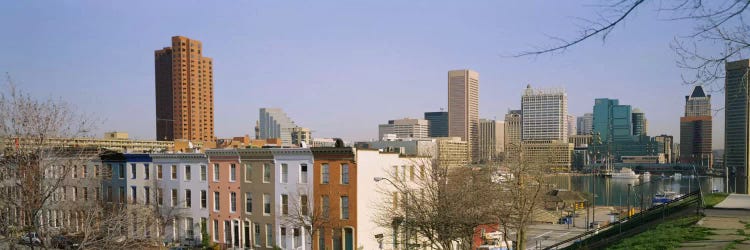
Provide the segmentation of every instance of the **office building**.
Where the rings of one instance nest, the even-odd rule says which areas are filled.
[[[546,141],[542,140],[521,141],[521,149],[524,153],[522,157],[526,164],[537,164],[555,172],[566,172],[571,170],[572,160],[572,154],[574,149],[574,145],[566,141],[552,140]]]
[[[504,131],[505,133],[504,125],[504,121],[500,121],[485,119],[480,119],[479,140],[479,149],[480,155],[479,162],[492,162],[500,159],[504,152]]]
[[[429,121],[429,137],[448,137],[448,112],[442,111],[437,112],[424,112],[424,119]]]
[[[657,153],[664,155],[665,163],[675,163],[676,161],[674,150],[674,141],[673,136],[669,135],[661,135],[653,137],[657,144]]]
[[[437,150],[437,165],[441,167],[448,168],[452,168],[467,167],[470,162],[470,156],[468,150],[469,146],[467,142],[462,140],[458,137],[443,137],[441,138],[436,138]]]
[[[738,60],[740,61],[729,62],[725,65],[726,71],[724,92],[726,93],[725,100],[725,125],[724,130],[725,146],[724,144],[725,156],[724,163],[729,172],[729,191],[744,194],[748,194],[748,163],[749,153],[748,128],[750,128],[749,118],[750,108],[748,81],[750,70],[750,59]]]
[[[448,118],[449,137],[458,137],[467,142],[468,142],[468,149],[470,153],[470,161],[479,158],[478,142],[479,124],[479,74],[471,70],[454,70],[448,72]]]
[[[521,139],[521,110],[509,110],[508,114],[505,115],[505,123],[504,134],[505,138],[504,142],[505,144],[504,148],[507,156],[509,152],[517,152],[520,147]]]
[[[567,118],[567,135],[569,136],[576,135],[577,133],[577,121],[576,117],[572,115],[568,115]]]
[[[521,135],[522,141],[531,140],[554,140],[567,142],[568,131],[567,126],[568,122],[567,105],[567,95],[563,89],[534,89],[528,84],[521,99],[522,107],[522,131]]]
[[[214,141],[213,78],[212,58],[202,56],[202,42],[180,36],[173,36],[171,46],[155,51],[156,140],[169,141],[182,139],[192,141]]]
[[[680,154],[681,156],[680,163],[691,163],[698,166],[711,168],[713,163],[712,156],[712,130],[711,99],[711,95],[706,95],[701,86],[695,86],[690,96],[685,96],[686,103],[684,116],[680,118],[680,141],[682,145]]]
[[[640,109],[637,108],[632,111],[632,127],[633,135],[647,135],[648,124],[645,115]]]
[[[296,145],[292,138],[293,134],[298,127],[287,115],[287,114],[278,108],[260,108],[259,113],[259,118],[256,130],[258,134],[255,136],[259,139],[263,139],[280,138],[283,145],[287,146],[292,145]],[[296,130],[299,131],[304,131],[300,130]]]
[[[593,114],[591,113],[586,113],[582,116],[577,118],[577,127],[576,125],[578,135],[584,135],[591,134],[591,132],[593,128]]]
[[[646,127],[645,118],[641,120],[641,116],[637,115],[639,122],[633,122],[633,113],[630,105],[621,105],[617,99],[597,98],[595,101],[593,117],[593,134],[592,145],[588,148],[598,161],[605,158],[620,162],[622,156],[649,156],[658,155],[657,151],[658,147],[657,142],[652,138],[644,134],[645,130],[639,132],[639,136],[634,134],[634,124],[639,127],[642,123],[641,129]]]
[[[299,127],[295,127],[296,128],[293,128],[291,134],[292,144],[299,146],[303,143],[307,145],[311,145],[311,131],[309,128]]]
[[[420,119],[402,118],[404,119],[393,120],[389,120],[387,124],[379,124],[379,140],[381,140],[388,134],[395,134],[397,138],[429,138],[429,120]]]

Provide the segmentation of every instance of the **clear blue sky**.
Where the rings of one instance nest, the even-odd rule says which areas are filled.
[[[606,42],[594,39],[561,54],[522,58],[510,58],[503,56],[551,42],[547,35],[570,37],[577,33],[578,17],[591,17],[597,9],[585,2],[553,1],[381,1],[220,1],[215,2],[195,1],[13,1],[0,4],[0,25],[3,31],[0,41],[0,71],[9,73],[24,90],[43,98],[63,98],[102,121],[97,133],[113,130],[128,131],[134,138],[151,139],[155,138],[154,83],[153,51],[170,45],[170,36],[182,35],[203,41],[205,55],[214,59],[216,136],[252,135],[259,107],[281,107],[300,125],[312,128],[316,137],[342,137],[348,140],[370,139],[377,137],[377,125],[390,119],[422,116],[423,111],[436,111],[446,106],[447,70],[469,68],[480,72],[480,117],[502,119],[507,110],[519,108],[522,89],[528,84],[538,87],[564,87],[568,91],[569,113],[578,116],[590,111],[596,97],[614,98],[643,110],[649,120],[649,134],[670,134],[679,139],[679,120],[684,108],[684,98],[692,88],[681,84],[681,74],[691,74],[676,67],[674,54],[668,47],[674,36],[690,31],[691,23],[668,22],[651,8],[642,9],[614,31]],[[723,147],[723,112],[714,119],[714,149]],[[714,93],[714,107],[723,106],[723,93]]]

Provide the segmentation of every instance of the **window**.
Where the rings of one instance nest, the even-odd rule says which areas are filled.
[[[157,202],[157,203],[159,206],[163,205],[163,190],[160,188],[156,190]]]
[[[191,239],[194,238],[194,231],[193,218],[191,217],[186,217],[185,220],[186,236]]]
[[[286,164],[281,164],[281,183],[287,183],[288,181],[288,165]]]
[[[150,178],[150,171],[149,164],[144,164],[144,178],[145,180],[149,180]]]
[[[234,213],[235,211],[236,213],[236,194],[235,192],[231,192],[230,195],[230,212]]]
[[[266,247],[271,247],[273,244],[273,225],[271,224],[266,224]]]
[[[270,182],[271,176],[271,172],[270,165],[268,164],[264,164],[263,167],[263,182],[266,183]]]
[[[131,186],[131,200],[133,204],[136,204],[137,202],[137,188],[135,186]]]
[[[296,249],[300,247],[301,247],[301,240],[300,229],[298,228],[293,228],[293,247]]]
[[[72,171],[72,177],[73,179],[77,178],[77,174],[78,170],[77,166],[74,165]]]
[[[282,194],[281,197],[281,211],[282,215],[288,215],[288,195],[284,194]]]
[[[185,192],[185,207],[190,208],[192,205],[191,191],[190,189],[186,189]]]
[[[398,181],[399,179],[399,170],[398,166],[394,166],[392,167],[393,171],[393,174],[394,180]]]
[[[218,242],[219,230],[219,225],[218,220],[214,219],[213,222],[213,240],[216,242]]]
[[[88,189],[89,188],[85,187],[83,189],[83,197],[86,202],[88,199]]]
[[[177,189],[172,189],[171,192],[171,206],[173,207],[177,206],[178,200],[178,193]]]
[[[214,211],[219,211],[220,207],[219,203],[220,201],[220,193],[215,191],[214,194]]]
[[[230,181],[232,182],[236,181],[236,166],[235,164],[231,164],[230,167]]]
[[[301,164],[300,167],[300,178],[299,183],[307,184],[308,174],[308,168],[307,164]]]
[[[176,165],[172,165],[171,168],[171,178],[172,180],[176,180],[177,178],[177,167]]]
[[[206,181],[207,179],[207,166],[205,165],[201,165],[201,181]]]
[[[421,165],[423,166],[418,167],[421,169],[419,169],[420,171],[420,178],[424,179],[425,177],[425,166]]]
[[[410,166],[409,173],[409,177],[411,181],[414,181],[415,175],[415,168],[412,164],[412,166]]]
[[[160,181],[163,177],[163,166],[161,165],[157,165],[157,179],[160,179]]]
[[[201,190],[201,208],[206,208],[207,206],[207,191],[205,190]]]
[[[271,211],[271,206],[270,195],[266,193],[267,194],[263,194],[264,211],[264,215],[270,215]]]
[[[250,192],[246,192],[245,194],[246,202],[246,213],[252,213],[252,194]]]
[[[392,195],[393,198],[392,199],[393,208],[394,210],[398,209],[398,200],[399,202],[398,197],[398,192],[393,192]]]
[[[300,198],[300,204],[301,208],[300,211],[302,215],[308,215],[309,204],[307,195],[301,195]]]
[[[349,168],[348,164],[342,164],[341,167],[341,183],[344,184],[349,184]]]
[[[260,246],[261,240],[261,225],[257,223],[254,223],[254,233],[253,244],[258,247]]]
[[[245,177],[244,178],[245,182],[252,182],[252,167],[251,165],[246,163],[247,164],[244,164]]]
[[[112,186],[108,186],[106,187],[107,191],[107,195],[106,199],[108,202],[112,202],[113,200]],[[64,194],[66,193],[63,191],[62,199],[64,200],[65,198]]]
[[[281,248],[284,249],[287,247],[287,241],[286,243],[287,234],[286,229],[285,227],[281,227],[280,230],[280,236]]]
[[[219,172],[220,172],[219,168],[219,164],[214,164],[213,171],[213,180],[214,182],[218,182],[219,178]]]
[[[135,179],[136,177],[136,165],[137,164],[133,163],[131,165],[131,179]]]
[[[324,194],[321,198],[322,202],[321,203],[321,209],[323,217],[324,218],[328,218],[330,209],[330,201],[329,196],[325,195]]]
[[[119,191],[118,198],[120,203],[123,204],[125,203],[126,196],[125,187],[121,187],[123,186],[119,187]]]
[[[321,173],[321,178],[322,184],[328,184],[329,182],[329,165],[327,164],[322,164]]]
[[[325,249],[326,244],[325,237],[325,231],[323,228],[319,228],[321,229],[318,229],[319,234],[319,238],[318,240],[319,248],[317,249]]]
[[[148,187],[144,187],[144,190],[145,204],[148,205],[150,204],[150,188]]]
[[[118,177],[121,179],[124,179],[125,178],[125,174],[126,170],[125,169],[125,165],[123,164],[119,164],[119,169],[118,167],[119,173]]]
[[[341,196],[340,200],[341,208],[341,219],[349,219],[349,201],[348,196]]]
[[[190,165],[186,165],[185,168],[185,179],[186,181],[190,181],[191,179],[191,167]]]
[[[95,165],[94,168],[94,177],[99,177],[100,175],[101,170],[99,165]]]
[[[88,178],[88,167],[86,166],[82,166],[83,170],[83,178]]]

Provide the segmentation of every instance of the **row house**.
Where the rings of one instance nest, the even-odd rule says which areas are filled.
[[[208,185],[209,195],[209,215],[211,222],[209,227],[211,232],[212,241],[216,243],[223,244],[228,247],[240,247],[242,240],[240,223],[241,219],[241,205],[239,202],[241,191],[241,182],[238,181],[238,169],[240,165],[240,159],[237,150],[206,150],[211,170],[208,175],[209,181]]]
[[[313,190],[315,209],[320,209],[314,214],[322,222],[317,224],[315,229],[313,249],[318,250],[326,250],[330,249],[339,250],[353,250],[357,244],[356,232],[359,224],[357,211],[358,203],[358,164],[355,158],[355,152],[354,148],[314,147],[310,149],[314,157],[313,172]],[[370,188],[369,185],[362,188]]]

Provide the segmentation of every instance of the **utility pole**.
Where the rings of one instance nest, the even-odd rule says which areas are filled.
[[[627,210],[627,214],[628,220],[630,217],[631,205],[630,200],[630,196],[632,185],[633,184],[628,183],[627,201],[628,206]]]

